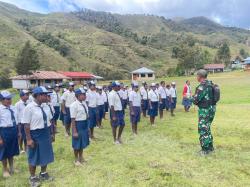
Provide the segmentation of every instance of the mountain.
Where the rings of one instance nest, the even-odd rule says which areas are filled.
[[[166,75],[167,68],[176,67],[178,61],[172,58],[172,50],[173,46],[178,45],[179,39],[183,37],[192,36],[200,47],[207,50],[213,55],[216,53],[217,47],[221,41],[225,41],[229,42],[231,51],[233,57],[239,55],[240,48],[250,53],[250,47],[245,44],[250,37],[250,32],[245,29],[225,27],[214,22],[204,17],[198,17],[186,19],[182,18],[172,20],[157,16],[149,15],[123,15],[87,10],[79,10],[78,12],[64,13],[39,14],[20,9],[13,5],[0,2],[0,63],[2,69],[6,67],[12,70],[12,74],[15,74],[13,66],[18,53],[26,41],[30,40],[32,45],[37,51],[42,65],[41,69],[48,70],[62,70],[89,71],[105,77],[109,79],[124,79],[129,77],[129,72],[139,67],[146,66],[155,70],[159,76]]]

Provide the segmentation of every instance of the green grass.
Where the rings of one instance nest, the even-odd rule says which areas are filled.
[[[108,121],[104,121],[104,130],[96,129],[97,141],[93,142],[84,152],[87,164],[80,168],[73,167],[73,153],[71,147],[71,139],[64,138],[64,132],[60,123],[59,126],[59,133],[54,144],[55,162],[48,166],[49,173],[55,177],[55,182],[43,183],[43,186],[71,186],[75,187],[82,186],[151,186],[250,186],[250,147],[249,143],[250,131],[249,116],[250,112],[250,73],[244,72],[234,72],[232,73],[226,73],[209,76],[212,80],[220,85],[222,92],[222,99],[218,106],[216,116],[212,128],[216,149],[215,153],[206,157],[201,157],[196,154],[200,149],[198,140],[197,127],[197,108],[192,108],[190,113],[184,113],[179,99],[176,113],[176,117],[172,118],[167,112],[163,121],[157,120],[158,126],[154,128],[150,127],[147,119],[142,119],[139,128],[139,136],[133,137],[131,133],[128,117],[126,119],[127,124],[123,136],[124,144],[121,146],[113,145],[110,126]],[[29,174],[28,172],[26,156],[22,155],[16,158],[16,166],[21,172],[6,180],[1,177],[2,174],[0,170],[0,186],[27,186]],[[179,77],[181,78],[165,79],[169,82],[175,79],[178,85],[179,97],[181,92],[182,86],[187,77]],[[193,90],[196,83],[194,77],[188,77],[192,82]]]

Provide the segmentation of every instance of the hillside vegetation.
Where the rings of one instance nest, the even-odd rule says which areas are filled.
[[[89,71],[109,79],[124,79],[129,77],[129,72],[139,67],[146,66],[155,70],[158,76],[166,75],[167,70],[177,66],[178,60],[172,57],[172,50],[174,46],[178,45],[183,38],[190,37],[194,38],[195,44],[204,50],[207,50],[214,58],[217,48],[225,41],[229,43],[232,59],[239,55],[239,50],[242,49],[249,53],[250,49],[246,44],[250,36],[250,32],[244,29],[224,27],[204,17],[199,17],[187,19],[172,20],[161,17],[149,15],[123,15],[87,10],[83,10],[78,12],[66,13],[39,14],[26,11],[9,4],[0,2],[0,63],[2,69],[9,67],[14,75],[15,73],[13,66],[19,52],[27,40],[30,40],[33,47],[37,50],[42,69],[51,70]]]

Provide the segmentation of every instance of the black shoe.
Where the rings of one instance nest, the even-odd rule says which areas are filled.
[[[199,156],[207,156],[210,152],[211,151],[205,150],[201,150],[198,152]]]
[[[29,182],[31,187],[38,187],[42,184],[40,184],[40,180],[39,177],[35,176],[36,177],[31,177],[29,178]]]
[[[55,179],[53,177],[49,176],[49,174],[47,172],[43,173],[40,172],[39,176],[40,180],[46,181],[44,180],[48,181],[52,181]]]

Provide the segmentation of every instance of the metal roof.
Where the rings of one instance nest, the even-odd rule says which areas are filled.
[[[204,69],[224,69],[225,67],[225,65],[223,64],[205,64],[204,67]]]
[[[73,78],[82,78],[91,79],[95,77],[91,74],[86,72],[59,72],[62,74],[68,77]]]
[[[131,72],[132,73],[134,74],[139,73],[154,73],[154,71],[145,67],[141,67],[143,68],[140,68]]]
[[[38,71],[34,72],[30,75],[20,75],[12,77],[10,78],[13,80],[57,80],[66,79],[70,79],[70,78],[60,73],[58,73],[54,71]]]

